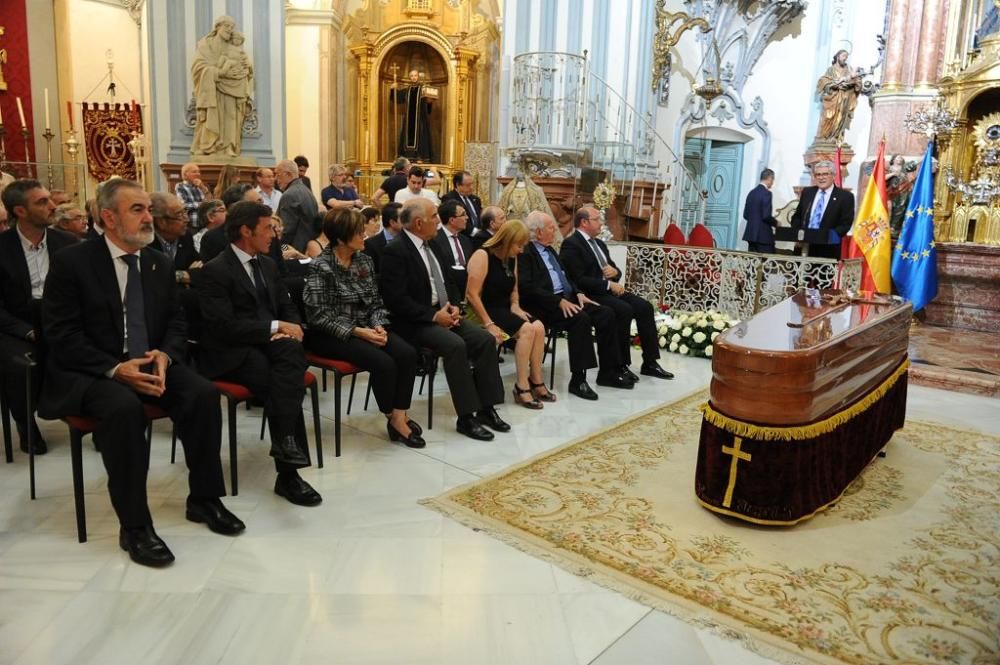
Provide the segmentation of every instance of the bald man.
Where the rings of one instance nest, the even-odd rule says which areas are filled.
[[[316,200],[312,193],[300,179],[298,166],[291,160],[281,160],[274,168],[275,180],[282,193],[276,213],[284,223],[284,240],[299,251],[304,252],[308,241],[318,236],[319,209]]]
[[[209,192],[208,188],[202,180],[199,165],[190,161],[182,166],[181,173],[181,181],[175,186],[175,193],[183,203],[191,228],[197,229],[198,220],[197,215],[198,206],[204,201]]]

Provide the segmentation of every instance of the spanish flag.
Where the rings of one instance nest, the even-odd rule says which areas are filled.
[[[844,240],[845,245],[842,255],[846,258],[863,257],[861,290],[891,293],[891,242],[885,178],[885,141],[881,140],[873,171],[851,230]]]

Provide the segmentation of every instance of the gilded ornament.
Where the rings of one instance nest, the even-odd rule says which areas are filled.
[[[593,202],[595,207],[602,212],[608,209],[612,204],[617,193],[613,185],[601,182],[595,189],[593,195]]]

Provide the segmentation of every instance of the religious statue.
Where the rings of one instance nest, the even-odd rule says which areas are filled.
[[[253,68],[249,57],[243,48],[244,36],[236,30],[235,21],[229,16],[220,16],[215,22],[212,31],[198,41],[191,71],[194,85],[195,106],[197,113],[191,151],[192,155],[214,155],[222,157],[238,157],[241,153],[242,131],[249,100],[253,91]]]
[[[531,211],[540,211],[550,214],[551,210],[544,191],[527,176],[518,175],[505,186],[501,193],[498,205],[503,209],[508,220],[524,220]]]
[[[849,67],[847,63],[848,54],[847,50],[839,50],[833,58],[831,65],[819,79],[817,85],[817,90],[822,106],[822,112],[816,135],[817,140],[825,140],[834,143],[841,142],[850,124],[862,87],[862,73]]]
[[[402,105],[402,120],[398,135],[397,156],[402,156],[414,161],[433,162],[434,156],[429,116],[432,108],[432,102],[437,100],[438,89],[424,85],[422,72],[411,70],[407,81],[390,92],[390,100],[396,104],[394,116],[399,124],[399,106]]]
[[[898,236],[901,230],[915,178],[916,164],[912,162],[908,163],[902,155],[894,155],[890,160],[886,182],[886,192],[890,202],[890,227],[892,236]]]

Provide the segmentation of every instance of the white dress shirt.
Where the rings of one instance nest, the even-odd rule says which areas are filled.
[[[250,255],[234,244],[231,244],[231,247],[250,279],[250,282],[256,286],[256,281],[253,269],[249,264],[251,260],[258,257]],[[278,320],[273,320],[270,324],[270,332],[273,336],[278,330]]]
[[[28,269],[31,288],[32,299],[40,299],[43,293],[45,281],[49,268],[49,257],[47,247],[47,231],[43,232],[42,238],[37,245],[33,245],[22,233],[19,225],[15,225],[21,243]]]
[[[404,229],[406,235],[416,248],[425,266],[427,273],[427,277],[430,284],[431,296],[431,304],[440,303],[440,301],[430,267],[429,260],[433,260],[443,278],[444,274],[432,251],[429,244],[427,245],[429,252],[425,252],[423,248],[426,242],[408,230]]]
[[[272,188],[271,193],[267,194],[259,185],[255,189],[260,195],[263,204],[269,206],[272,210],[272,212],[276,211],[282,194],[277,188]]]

